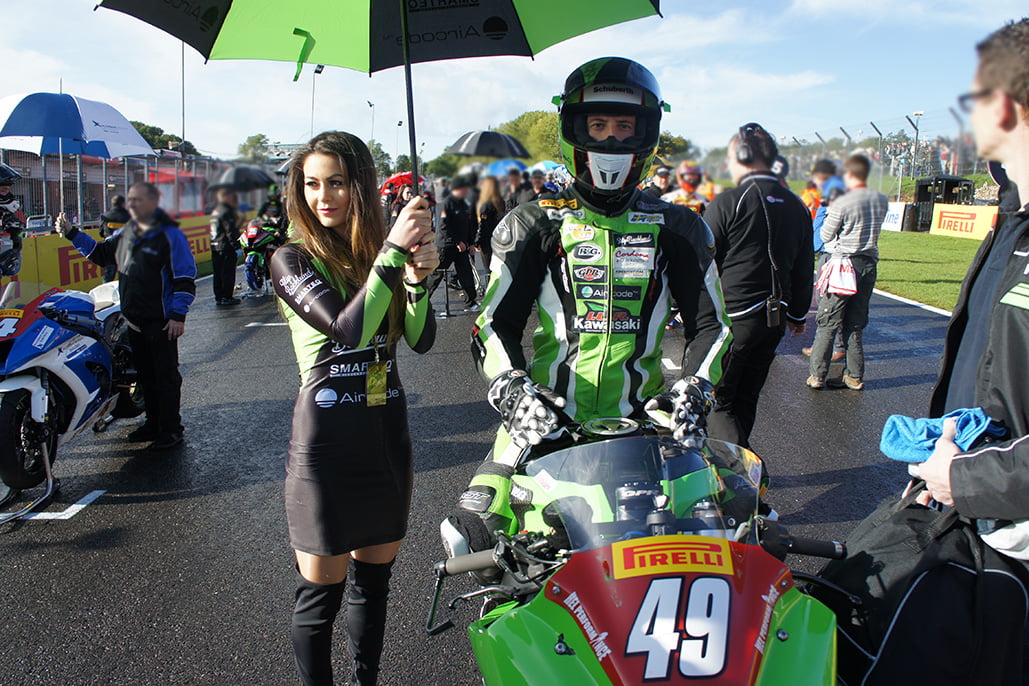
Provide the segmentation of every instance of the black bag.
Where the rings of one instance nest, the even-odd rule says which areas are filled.
[[[1023,629],[1026,621],[1027,599],[1024,566],[993,551],[976,534],[974,523],[962,518],[952,507],[943,512],[914,503],[925,482],[919,482],[903,500],[884,503],[857,526],[847,541],[848,558],[831,561],[818,575],[861,599],[858,606],[838,592],[825,588],[813,588],[812,594],[836,612],[838,624],[838,667],[840,683],[851,685],[944,684],[987,686],[1021,683]]]

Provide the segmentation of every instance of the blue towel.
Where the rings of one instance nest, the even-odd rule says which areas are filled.
[[[880,449],[883,454],[892,459],[909,463],[923,463],[931,456],[936,441],[942,436],[944,420],[948,418],[956,418],[957,422],[955,442],[961,451],[968,450],[984,433],[994,437],[1003,437],[1006,433],[1006,429],[996,424],[979,408],[955,410],[943,417],[934,419],[924,418],[915,419],[900,415],[891,415],[885,423],[880,443]]]

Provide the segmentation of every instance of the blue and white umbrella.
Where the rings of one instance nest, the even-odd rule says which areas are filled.
[[[106,158],[146,155],[157,155],[127,119],[113,107],[105,103],[62,93],[13,94],[0,99],[0,148],[30,152],[38,155],[59,154],[61,207],[64,207],[63,154],[89,155]]]
[[[107,158],[156,154],[127,119],[113,107],[105,103],[61,93],[33,93],[12,95],[0,98],[0,148],[25,151],[37,154],[69,154],[90,155]]]
[[[526,170],[526,165],[520,161],[515,159],[503,159],[492,163],[488,166],[487,170],[490,176],[502,177],[507,175],[511,168],[515,168],[522,172]]]

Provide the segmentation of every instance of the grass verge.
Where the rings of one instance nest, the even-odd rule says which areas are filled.
[[[919,232],[884,232],[880,236],[879,245],[880,257],[876,287],[885,291],[943,309],[952,310],[956,302],[961,283],[974,256],[980,245],[979,241],[963,238],[931,235]]]

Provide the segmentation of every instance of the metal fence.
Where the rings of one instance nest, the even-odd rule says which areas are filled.
[[[63,210],[76,224],[87,226],[96,225],[109,203],[110,197],[116,194],[125,195],[132,184],[141,181],[149,181],[157,185],[162,195],[162,207],[175,216],[201,213],[208,209],[205,192],[212,179],[231,165],[224,161],[202,158],[163,157],[107,159],[86,156],[64,155],[63,166],[57,154],[40,156],[23,151],[0,150],[0,161],[14,168],[23,177],[12,185],[12,193],[20,200],[23,212],[34,226],[49,227],[57,214]]]
[[[774,131],[781,154],[787,158],[790,166],[789,180],[806,180],[815,161],[826,158],[838,163],[852,152],[864,152],[873,162],[874,166],[869,183],[889,195],[899,194],[903,180],[943,174],[961,176],[986,173],[986,164],[977,156],[974,142],[964,119],[955,108],[943,110],[920,112],[888,118],[845,123],[806,132]],[[710,152],[704,160],[705,170],[715,178],[728,178],[725,156],[725,148]]]

